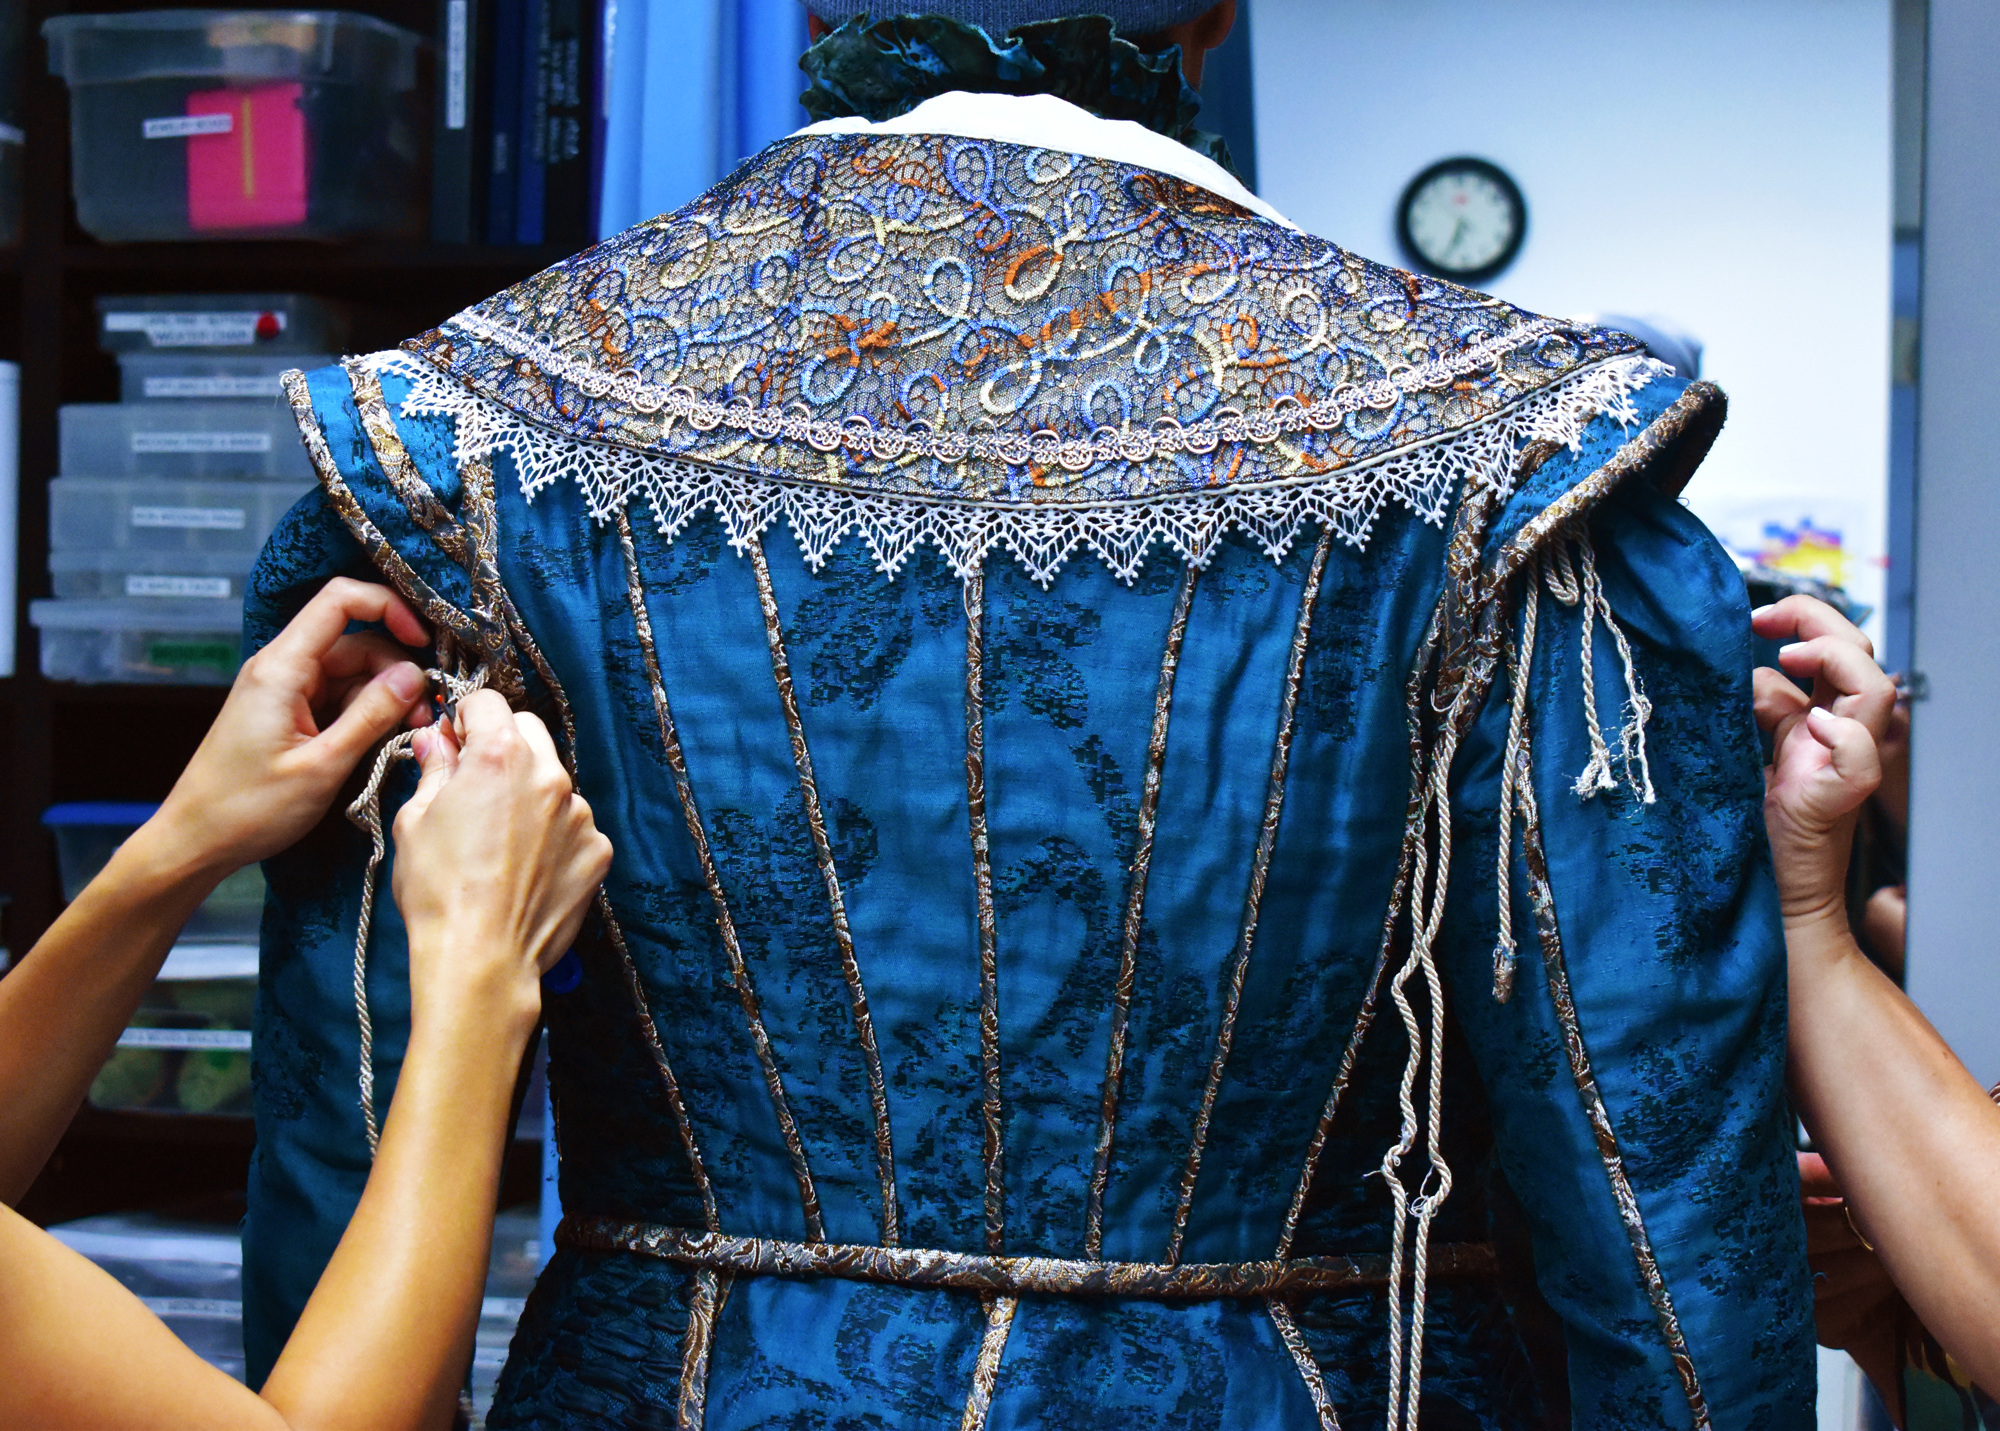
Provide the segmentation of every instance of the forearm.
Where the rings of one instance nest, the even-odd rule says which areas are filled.
[[[325,1431],[335,1428],[422,1428],[447,1426],[470,1356],[490,1244],[491,1228],[514,1080],[533,1024],[533,1012],[481,1017],[470,1005],[448,1017],[416,1023],[371,1175],[352,1220],[262,1392],[294,1427]]]
[[[2000,1185],[2000,1113],[1915,1006],[1861,954],[1842,921],[1830,918],[1787,932],[1793,951],[1790,991],[1791,1077],[1795,1101],[1856,1217],[1913,1309],[1942,1344],[1985,1386],[2000,1383],[2000,1216],[1992,1205],[1992,1190]]]
[[[205,870],[188,861],[173,833],[151,821],[122,846],[107,865],[0,984],[0,1200],[11,1206],[26,1192],[60,1138],[161,965],[180,928],[225,871]]]

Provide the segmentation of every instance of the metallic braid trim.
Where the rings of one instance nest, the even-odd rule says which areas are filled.
[[[724,1275],[704,1266],[696,1270],[693,1278],[688,1311],[688,1322],[683,1344],[677,1419],[678,1431],[704,1431],[708,1376],[715,1331],[715,1321],[720,1308]]]
[[[644,1040],[662,1081],[672,1115],[704,1207],[704,1218],[709,1231],[719,1230],[720,1220],[716,1201],[699,1147],[685,1100],[662,1043],[644,991],[642,979],[611,908],[609,900],[600,887],[597,901],[609,938],[620,959]]]
[[[1390,1258],[1382,1254],[1236,1263],[1169,1264],[1033,1257],[1002,1257],[937,1249],[786,1241],[726,1235],[605,1217],[567,1216],[556,1230],[557,1245],[599,1252],[624,1252],[749,1276],[826,1276],[910,1287],[943,1288],[1002,1295],[1106,1296],[1207,1300],[1387,1285]],[[1497,1257],[1491,1244],[1443,1244],[1431,1250],[1432,1277],[1487,1278],[1497,1273]]]
[[[448,555],[464,566],[469,548],[456,520],[440,501],[405,448],[387,404],[378,375],[364,363],[350,360],[341,364],[351,385],[362,425],[381,462],[386,477],[418,526],[428,533]]]
[[[1624,1165],[1620,1146],[1589,1058],[1567,972],[1532,780],[1531,737],[1525,719],[1520,743],[1517,791],[1520,798],[1523,853],[1529,879],[1529,892],[1544,961],[1550,995],[1562,1029],[1564,1045],[1577,1091],[1586,1113],[1641,1280],[1689,1406],[1695,1431],[1710,1431],[1710,1417],[1689,1348],[1645,1226],[1642,1213]]]
[[[1287,1306],[1282,1302],[1274,1300],[1267,1305],[1268,1314],[1292,1357],[1315,1409],[1321,1431],[1340,1431],[1339,1419],[1326,1389],[1323,1374]]]
[[[1694,384],[1593,473],[1569,489],[1523,526],[1507,545],[1496,565],[1495,582],[1504,582],[1534,556],[1554,532],[1596,506],[1632,476],[1653,466],[1669,449],[1685,441],[1694,450],[1679,454],[1673,470],[1663,475],[1661,485],[1671,495],[1676,493],[1711,445],[1726,416],[1727,401],[1720,389],[1707,382]]]
[[[1426,678],[1436,654],[1442,618],[1442,600],[1429,625],[1406,685],[1411,760],[1404,837],[1401,845],[1397,875],[1385,915],[1377,963],[1305,1156],[1298,1183],[1283,1223],[1275,1255],[1288,1257],[1318,1165],[1339,1107],[1350,1084],[1362,1046],[1378,1012],[1383,983],[1395,945],[1395,935],[1410,889],[1424,803],[1423,769],[1427,748],[1424,740],[1420,704],[1426,688]]]
[[[621,509],[615,516],[626,571],[628,600],[632,610],[663,748],[696,856],[714,907],[717,927],[753,1045],[800,1191],[802,1211],[810,1238],[824,1243],[825,1231],[820,1205],[801,1136],[789,1107],[774,1050],[762,1020],[760,1004],[745,959],[696,800],[661,675],[629,521]]]
[[[316,415],[303,372],[290,369],[281,378],[304,443],[329,501],[371,562],[438,632],[475,651],[480,645],[476,628],[466,613],[444,599],[409,566],[370,519],[341,476]]]
[[[1261,904],[1285,801],[1290,749],[1296,726],[1297,706],[1313,615],[1334,538],[1333,529],[1324,527],[1309,569],[1290,651],[1278,728],[1274,740],[1268,790],[1236,952],[1229,975],[1222,1018],[1181,1181],[1166,1258],[1169,1265],[1179,1261],[1212,1114],[1231,1051],[1236,1020],[1256,936]]]
[[[993,893],[984,765],[984,570],[975,570],[965,582],[963,598],[967,621],[965,717],[968,824],[974,870],[980,961],[980,1009],[983,1152],[985,1175],[985,1237],[988,1252],[1004,1252],[1005,1204],[1004,1173],[1004,1113],[1002,1098],[998,1011],[997,924]]]
[[[881,1201],[881,1223],[883,1244],[896,1246],[900,1237],[894,1156],[885,1083],[873,1021],[855,951],[843,894],[787,657],[780,617],[761,541],[749,549],[767,636],[773,674],[789,732],[789,738],[816,859],[825,886],[838,952],[867,1076]]]
[[[987,1302],[987,1320],[962,1416],[960,1431],[984,1431],[990,1410],[999,1370],[1019,1300],[1012,1296],[996,1296]]]
[[[1131,879],[1123,927],[1121,954],[1101,1098],[1101,1119],[1088,1198],[1085,1247],[1087,1257],[1101,1256],[1105,1198],[1108,1182],[1136,974],[1136,965],[1152,852],[1173,693],[1199,569],[1190,563],[1185,569],[1163,649],[1138,818],[1138,842],[1131,866]]]

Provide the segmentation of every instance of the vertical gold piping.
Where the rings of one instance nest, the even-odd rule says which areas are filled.
[[[1711,1422],[1692,1357],[1623,1162],[1621,1149],[1588,1055],[1566,967],[1531,776],[1532,760],[1528,722],[1523,721],[1516,788],[1520,804],[1524,864],[1551,997],[1562,1030],[1564,1045],[1576,1087],[1593,1134],[1636,1265],[1691,1412],[1695,1431],[1708,1431]]]
[[[1173,692],[1199,569],[1190,562],[1185,568],[1163,649],[1138,818],[1138,843],[1133,859],[1101,1101],[1101,1117],[1087,1205],[1085,1255],[1091,1259],[1101,1256],[1104,1210],[1136,974],[1137,949],[1143,925],[1143,908],[1148,881]]]
[[[774,679],[789,731],[790,742],[816,858],[827,893],[834,933],[866,1071],[874,1128],[874,1138],[880,1190],[883,1245],[896,1246],[900,1241],[894,1158],[885,1085],[873,1022],[855,952],[845,904],[786,653],[778,609],[761,540],[748,544],[765,624]]]
[[[1323,1375],[1288,1308],[1283,1302],[1272,1300],[1266,1304],[1271,1319],[1293,1359],[1315,1409],[1321,1431],[1341,1431],[1338,1416],[1325,1387]]]
[[[1410,793],[1397,875],[1385,916],[1377,963],[1303,1162],[1299,1181],[1283,1222],[1275,1256],[1282,1258],[1289,1256],[1310,1187],[1339,1106],[1352,1078],[1362,1044],[1372,1027],[1394,944],[1395,930],[1408,897],[1425,796],[1422,777],[1426,748],[1422,728],[1421,703],[1442,623],[1442,615],[1434,614],[1405,688],[1411,750]]]
[[[717,927],[779,1126],[790,1156],[810,1240],[826,1241],[823,1217],[802,1139],[789,1107],[756,994],[695,797],[662,680],[629,521],[622,507],[615,515],[626,572],[628,600],[632,610],[661,739],[694,850],[715,909]]]
[[[1233,1043],[1234,1027],[1257,931],[1258,917],[1285,800],[1290,749],[1296,723],[1297,704],[1315,605],[1333,541],[1333,528],[1324,526],[1309,569],[1291,647],[1277,732],[1275,737],[1268,790],[1239,937],[1226,988],[1224,1007],[1215,1049],[1196,1119],[1176,1204],[1173,1227],[1165,1260],[1171,1265],[1179,1261],[1211,1116]]]
[[[985,1238],[988,1253],[1004,1252],[1005,1211],[1003,1109],[1001,1098],[997,972],[997,930],[992,881],[984,766],[984,694],[983,569],[975,569],[965,581],[963,597],[967,621],[965,714],[968,823],[974,870],[980,965],[980,1005],[983,1147],[985,1178]]]
[[[997,1381],[998,1370],[1005,1350],[1018,1302],[1012,1295],[997,1295],[986,1300],[987,1319],[961,1421],[960,1431],[984,1431]]]
[[[641,977],[611,908],[608,898],[600,887],[597,898],[598,909],[605,922],[608,936],[620,958],[639,1019],[641,1030],[665,1089],[672,1114],[703,1204],[705,1221],[710,1231],[721,1231],[718,1209],[683,1096],[661,1041],[644,992]]]
[[[677,1431],[703,1431],[709,1368],[714,1339],[715,1325],[728,1275],[709,1268],[697,1269],[691,1281],[687,1331],[684,1338],[677,1415]]]

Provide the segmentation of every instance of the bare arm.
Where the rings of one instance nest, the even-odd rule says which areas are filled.
[[[1770,672],[1758,673],[1758,718],[1777,738],[1767,785],[1767,814],[1784,911],[1790,971],[1790,1078],[1795,1102],[1865,1235],[1914,1311],[1936,1338],[1982,1385],[2000,1385],[2000,1218],[1993,1197],[2000,1184],[2000,1112],[1907,997],[1862,954],[1849,928],[1841,893],[1855,812],[1881,778],[1876,743],[1886,728],[1895,694],[1860,633],[1821,603],[1795,597],[1757,614],[1758,631],[1767,636],[1802,638],[1780,657],[1789,673],[1815,680],[1812,700]]]
[[[476,1323],[512,1083],[539,1008],[538,975],[570,944],[609,862],[609,846],[572,790],[545,729],[488,692],[463,703],[464,754],[447,734],[420,733],[426,775],[397,822],[396,896],[410,933],[413,1032],[375,1167],[353,1219],[260,1398],[201,1361],[109,1276],[0,1206],[0,1424],[63,1428],[297,1428],[310,1431],[447,1426]],[[94,1074],[95,1060],[69,1047],[72,1036],[107,1051],[187,908],[233,864],[286,844],[318,817],[354,760],[334,771],[319,802],[294,829],[273,821],[273,812],[304,809],[274,797],[289,786],[244,778],[245,759],[293,744],[282,722],[231,716],[244,680],[188,775],[228,776],[156,817],[158,844],[136,838],[42,967],[48,986],[4,1010],[22,1036],[37,1038],[59,1059],[69,1086],[44,1102],[43,1124],[24,1119],[19,1128],[52,1141]],[[157,877],[150,862],[196,838],[210,839],[203,860],[180,859]],[[146,920],[151,955],[133,956],[123,913]],[[130,1001],[83,986],[99,977],[130,980]],[[216,831],[262,832],[224,855]],[[284,699],[250,699],[251,717],[287,705]],[[334,649],[348,616],[334,612]],[[161,912],[147,902],[162,891],[170,904]],[[409,701],[378,724],[391,728]],[[76,988],[53,976],[66,967]]]
[[[127,843],[0,984],[0,1201],[11,1206],[25,1193],[72,1118],[187,918],[225,875],[294,843],[319,819],[362,754],[410,713],[425,689],[422,673],[395,643],[375,634],[343,634],[349,621],[384,621],[403,642],[426,639],[414,614],[388,589],[343,579],[330,583],[268,647],[246,662],[214,726],[163,806]]]

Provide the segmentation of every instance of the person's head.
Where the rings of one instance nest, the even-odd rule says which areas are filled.
[[[952,91],[1054,96],[1107,119],[1135,121],[1230,167],[1227,147],[1220,137],[1195,128],[1204,55],[1225,40],[1235,19],[1236,0],[902,0],[916,9],[883,13],[873,0],[805,0],[812,43],[800,65],[813,83],[800,100],[815,121],[854,117],[880,122],[897,117],[930,99]]]
[[[1117,35],[1148,54],[1179,46],[1183,71],[1190,86],[1200,88],[1205,53],[1223,44],[1234,24],[1238,0],[1075,0],[911,0],[907,12],[864,0],[807,0],[809,38],[816,43],[837,26],[860,15],[884,19],[898,13],[931,15],[976,25],[997,40],[1021,25],[1100,14],[1110,20]]]

